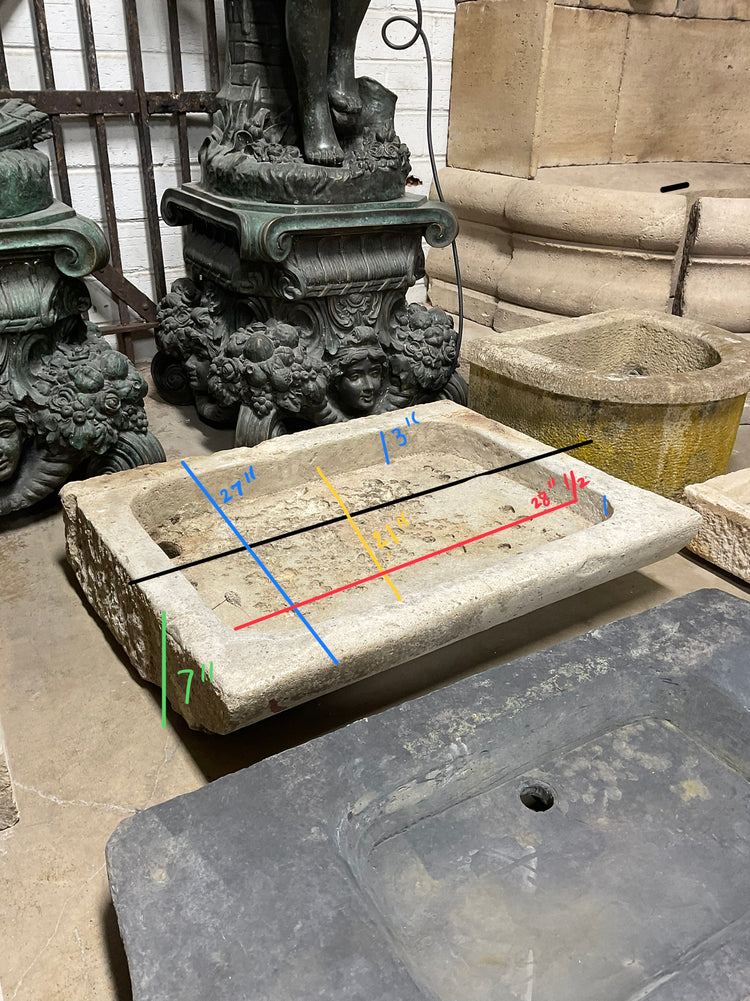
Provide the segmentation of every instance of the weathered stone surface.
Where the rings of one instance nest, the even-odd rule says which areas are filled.
[[[649,996],[649,1001],[733,1001],[744,996],[750,976],[748,924],[750,831],[749,604],[716,591],[701,591],[442,689],[257,764],[121,822],[106,848],[110,886],[129,962],[135,1001],[235,1001],[240,998],[288,1001],[344,997],[357,1001],[489,1001],[532,997],[541,1001],[588,1001]]]
[[[695,18],[728,19],[750,21],[750,4],[745,0],[677,0],[677,7],[676,12],[678,17]]]
[[[617,11],[629,14],[636,13],[655,15],[673,15],[676,11],[679,0],[555,0],[556,6],[561,7],[575,7],[603,11]]]
[[[398,596],[379,578],[301,608],[330,653],[293,616],[276,614],[288,604],[245,552],[131,586],[128,582],[236,547],[239,541],[179,462],[69,486],[62,492],[69,558],[85,593],[143,677],[161,685],[161,615],[167,613],[167,696],[191,726],[224,733],[391,667],[677,551],[697,530],[699,519],[693,511],[631,487],[579,463],[574,453],[523,465],[437,493],[437,486],[541,454],[545,446],[448,401],[417,408],[418,425],[405,426],[408,410],[374,416],[187,461],[217,502],[230,497],[231,484],[242,484],[245,494],[222,507],[294,602],[305,601],[379,572],[316,468],[328,478],[384,567],[402,567],[392,580]],[[555,504],[572,499],[563,482],[570,470],[591,481],[574,505],[462,546],[467,541],[544,509],[532,503],[539,490],[549,490]],[[388,523],[396,531],[390,561],[379,546]],[[214,664],[213,680],[199,681],[201,663]],[[186,680],[177,670],[196,672],[187,705]],[[407,436],[406,447],[398,447],[392,430],[401,428]],[[333,518],[337,522],[299,535],[299,530]],[[381,433],[387,437],[391,463],[386,466]],[[235,627],[267,615],[272,617],[235,632]],[[456,547],[434,558],[419,559],[451,545]],[[602,501],[605,493],[610,507],[606,518]],[[251,463],[256,479],[244,479]],[[408,499],[417,490],[428,494]]]
[[[454,41],[448,162],[451,166],[498,172],[527,177],[533,176],[537,166],[536,131],[541,81],[548,52],[554,7],[550,0],[476,0],[457,6]]]
[[[641,487],[678,499],[687,484],[722,474],[727,470],[746,395],[750,386],[750,343],[705,324],[656,313],[616,310],[571,320],[556,321],[526,330],[491,334],[468,344],[466,353],[471,364],[470,402],[471,408],[558,448],[572,439],[594,439],[582,455],[588,462]]]
[[[710,160],[741,163],[750,161],[750,118],[736,112],[744,106],[750,82],[750,23],[744,22],[632,16],[630,24],[613,147],[612,160]]]
[[[588,163],[605,163],[610,160],[617,115],[619,85],[628,27],[628,17],[621,13],[609,13],[582,8],[557,7],[554,13],[549,54],[538,123],[540,166]]]
[[[447,168],[440,174],[444,195],[455,208],[460,220],[458,244],[464,288],[495,299],[498,308],[488,322],[498,329],[506,329],[504,315],[529,310],[545,319],[581,315],[617,307],[666,311],[670,306],[670,291],[675,259],[685,228],[686,198],[679,194],[662,194],[655,190],[611,189],[604,185],[560,184],[502,177],[484,172]],[[449,250],[430,250],[426,268],[431,279],[455,285],[452,255]],[[432,302],[451,309],[451,298],[441,294],[439,285]],[[488,308],[473,308],[471,318],[483,323],[482,315],[491,313]]]
[[[514,238],[513,260],[498,276],[497,290],[499,299],[538,311],[574,316],[581,316],[606,310],[616,304],[627,302],[630,309],[667,311],[673,263],[669,255],[627,251],[622,249],[571,245],[548,239],[518,235]]]
[[[750,85],[750,7],[745,0],[633,0],[574,0],[570,3],[555,3],[551,0],[486,0],[457,7],[448,162],[450,166],[533,178],[539,166],[644,161],[705,160],[742,163],[750,160],[750,126],[735,113]]]
[[[11,778],[7,762],[2,730],[0,727],[0,832],[14,825],[19,819],[13,791]]]
[[[750,197],[700,197],[692,206],[684,245],[675,301],[675,312],[737,332],[750,332]]]
[[[497,307],[497,297],[463,286],[463,300],[464,318],[486,326],[491,326]],[[429,281],[428,288],[429,300],[454,315],[458,313],[458,302],[457,287],[454,280],[443,281],[434,277]]]
[[[750,469],[745,469],[714,478],[702,483],[691,484],[685,489],[684,500],[700,513],[703,519],[700,530],[689,546],[692,551],[746,581],[750,583]]]

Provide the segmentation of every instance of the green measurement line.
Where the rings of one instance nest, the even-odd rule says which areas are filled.
[[[162,611],[162,616],[162,727],[165,728],[167,724],[166,719],[167,706],[166,687],[167,682],[166,667],[166,611]]]

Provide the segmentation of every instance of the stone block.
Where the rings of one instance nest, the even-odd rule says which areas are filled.
[[[559,243],[555,241],[514,234],[512,260],[497,278],[497,298],[540,312],[557,313],[567,316],[580,316],[616,308],[626,301],[631,308],[666,311],[669,301],[673,262],[669,255],[639,253],[611,248]]]
[[[554,8],[552,0],[475,0],[458,6],[456,13],[448,154],[448,163],[452,166],[527,177],[533,177],[537,164],[537,118]]]
[[[618,93],[627,32],[628,19],[625,14],[580,8],[557,7],[554,13],[547,70],[544,82],[539,128],[539,166],[593,163],[607,163],[610,159],[617,115]]]
[[[586,8],[591,10],[624,12],[628,14],[637,13],[648,15],[671,15],[675,13],[679,0],[555,0],[557,6],[564,7]]]
[[[675,300],[675,311],[685,316],[715,324],[733,332],[750,332],[750,198],[734,197],[704,197],[696,200],[691,210]]]
[[[492,296],[496,293],[499,277],[511,261],[512,249],[510,234],[495,227],[483,225],[466,220],[461,225],[456,243],[459,253],[463,283],[473,290]],[[454,262],[451,248],[429,252],[429,276],[448,282],[455,282]]]
[[[441,187],[446,200],[461,219],[502,228],[509,228],[505,210],[508,199],[520,182],[518,178],[494,173],[470,169],[466,170],[447,167],[440,171]],[[436,192],[433,184],[430,197],[435,199]]]
[[[678,17],[689,18],[702,18],[750,21],[750,5],[747,0],[677,0],[676,13]]]
[[[492,321],[492,326],[495,331],[521,330],[536,326],[564,318],[562,314],[550,313],[521,306],[499,300]]]
[[[494,296],[477,291],[464,285],[463,290],[463,305],[465,318],[491,328],[496,311],[497,302]],[[431,277],[428,284],[430,304],[441,308],[455,316],[458,312],[458,298],[457,287],[453,281],[443,281],[437,278]]]
[[[750,469],[745,469],[687,486],[683,500],[702,515],[701,529],[688,546],[693,552],[750,584]]]
[[[681,315],[720,326],[729,331],[743,333],[750,331],[750,258],[701,258],[695,257],[689,263],[681,295]]]
[[[622,306],[665,310],[669,307],[674,258],[684,233],[686,202],[684,195],[656,193],[652,190],[615,190],[605,186],[565,184],[504,177],[484,172],[448,168],[440,174],[445,195],[461,219],[458,241],[464,289],[494,298],[506,312],[517,308],[534,323],[565,315],[579,315]],[[450,251],[431,251],[426,261],[429,276],[448,285],[455,283]],[[499,329],[529,325],[522,322],[507,323],[499,313],[494,324]],[[481,309],[471,317],[481,322]]]
[[[711,161],[743,163],[750,161],[750,116],[739,114],[737,110],[745,107],[750,86],[750,23],[745,22],[675,18],[663,18],[631,15],[626,49],[612,159],[623,161]]]
[[[678,551],[698,529],[696,513],[592,470],[572,453],[518,465],[549,450],[545,446],[449,401],[417,406],[416,425],[405,425],[410,411],[395,411],[266,441],[251,449],[234,449],[186,461],[205,493],[180,462],[148,467],[136,475],[118,474],[69,485],[63,493],[68,557],[84,592],[143,678],[163,687],[164,695],[191,726],[223,734],[389,668]],[[549,520],[533,518],[535,496],[555,479]],[[563,476],[572,472],[590,482],[573,504]],[[243,546],[222,511],[268,570],[268,575]],[[341,510],[344,503],[370,548],[365,547]],[[193,566],[193,561],[228,550],[233,554]],[[406,447],[397,447],[393,430],[406,432]],[[605,516],[602,497],[606,494],[614,508]],[[385,524],[391,524],[397,541],[390,543]],[[494,469],[498,472],[479,481],[475,477]],[[166,614],[166,638],[162,640],[162,614]],[[200,668],[214,664],[210,679]],[[166,670],[162,666],[162,641],[166,650]],[[384,437],[392,460],[386,465]],[[245,480],[251,464],[255,479]]]
[[[714,590],[702,590],[457,682],[243,769],[122,821],[106,846],[107,872],[130,969],[134,1001],[262,1001],[517,1001],[625,1001],[739,1001],[750,983],[749,870],[750,676],[750,603]]]
[[[666,252],[673,255],[683,236],[686,202],[683,196],[650,191],[622,190],[602,187],[518,181],[508,193],[504,206],[505,226],[513,231],[554,241],[558,240],[597,247],[618,248],[629,250]]]

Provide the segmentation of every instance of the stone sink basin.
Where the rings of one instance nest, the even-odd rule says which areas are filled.
[[[130,966],[134,1001],[560,1001],[736,1001],[746,997],[750,976],[750,696],[750,603],[715,591],[701,591],[470,678],[280,754],[121,822],[106,848],[110,886]]]
[[[579,457],[627,481],[678,500],[686,485],[726,473],[750,383],[750,342],[705,323],[648,311],[613,310],[500,334],[491,332],[467,346],[466,354],[471,364],[470,407],[555,447],[575,437],[595,440]]]
[[[524,464],[549,447],[448,401],[361,419],[187,461],[155,465],[69,485],[62,492],[69,559],[85,593],[144,679],[163,686],[163,695],[191,726],[223,734],[375,673],[382,671],[666,556],[689,542],[701,523],[696,512],[629,485],[578,461],[575,451]],[[233,549],[239,552],[170,573],[175,568]],[[240,537],[253,546],[256,558],[244,549]],[[476,475],[512,464],[512,468],[488,475]],[[354,518],[346,521],[341,503]]]

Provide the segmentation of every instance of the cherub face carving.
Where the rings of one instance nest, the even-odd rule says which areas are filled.
[[[10,416],[0,416],[0,483],[9,480],[15,475],[22,453],[23,437],[20,428]]]
[[[381,390],[383,378],[383,364],[366,356],[353,362],[345,368],[338,382],[338,395],[345,410],[363,413],[371,412]]]

